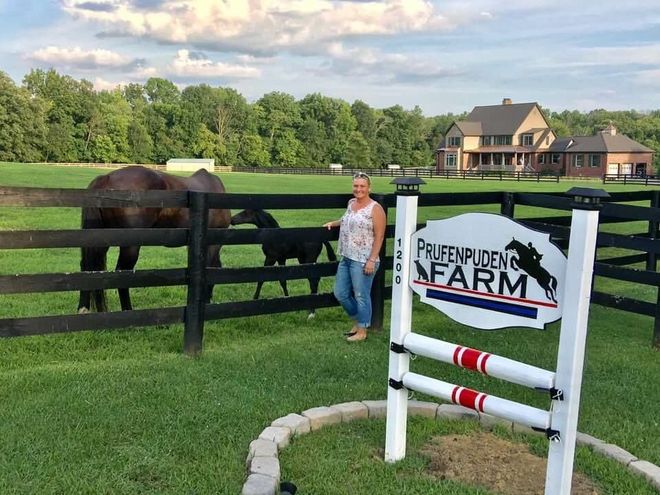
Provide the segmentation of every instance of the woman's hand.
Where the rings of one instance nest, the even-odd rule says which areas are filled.
[[[369,275],[375,272],[375,268],[376,264],[374,260],[368,259],[365,264],[364,267],[364,271],[363,269],[364,274]]]
[[[334,227],[338,226],[338,225],[336,221],[331,221],[324,224],[323,223],[323,227],[325,227],[329,230],[330,230]]]

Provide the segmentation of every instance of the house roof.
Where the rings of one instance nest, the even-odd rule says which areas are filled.
[[[483,135],[482,128],[482,123],[473,121],[458,121],[454,123],[459,129],[463,134],[465,136],[479,136]]]
[[[599,133],[594,136],[580,136],[556,139],[550,147],[550,151],[558,152],[562,151],[579,153],[580,152],[602,153],[631,152],[653,152],[653,150],[635,141],[624,135],[619,134],[613,135],[603,133]]]
[[[469,123],[480,124],[481,130],[480,135],[510,135],[516,132],[533,109],[538,106],[537,103],[522,103],[518,104],[514,104],[483,106],[475,106],[466,119]]]
[[[186,158],[184,159],[169,159],[166,163],[174,164],[175,163],[193,163],[204,164],[213,163],[215,159],[204,159],[190,158]]]
[[[534,150],[529,147],[513,145],[494,145],[492,146],[483,146],[473,149],[467,150],[463,153],[528,153]]]

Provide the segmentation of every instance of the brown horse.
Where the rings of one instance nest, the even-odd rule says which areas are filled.
[[[225,188],[220,179],[202,168],[187,178],[172,175],[140,166],[129,166],[95,178],[87,188],[94,190],[113,190],[136,191],[161,190],[208,192],[213,193],[225,193]],[[185,208],[134,207],[120,208],[114,207],[108,208],[87,207],[82,209],[82,229],[118,228],[184,228],[189,226],[189,210]],[[106,267],[106,259],[108,247],[93,247],[81,249],[81,271],[104,271]],[[107,311],[105,293],[102,289],[91,291],[81,291],[78,309],[80,313],[89,312],[92,302],[98,312]],[[133,270],[138,260],[140,246],[121,247],[115,270]],[[230,226],[231,214],[229,209],[210,209],[208,223],[209,228],[224,228]],[[207,266],[212,267],[221,267],[219,252],[221,245],[208,246],[207,257]],[[128,288],[119,288],[118,292],[122,310],[132,309]],[[206,299],[210,302],[213,286],[209,286]]]

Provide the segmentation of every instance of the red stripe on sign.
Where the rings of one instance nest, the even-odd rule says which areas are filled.
[[[459,355],[462,348],[462,346],[456,346],[455,351],[454,349],[453,359],[454,365],[459,366],[460,366],[459,359]]]
[[[492,355],[488,353],[485,353],[482,360],[480,364],[480,370],[484,375],[488,375],[487,368],[486,370],[486,365],[488,358]]]
[[[466,348],[462,356],[461,361],[462,366],[466,368],[471,370],[478,371],[477,364],[478,359],[482,352],[471,348]]]
[[[476,400],[479,392],[469,389],[463,388],[458,396],[459,404],[467,408],[476,409]]]
[[[462,387],[457,386],[456,385],[452,391],[451,397],[451,401],[456,404],[458,403],[457,400],[456,395],[459,390]]]
[[[479,398],[478,405],[478,409],[480,412],[484,412],[484,410],[483,408],[485,400],[488,396],[485,394],[481,394],[481,397]]]

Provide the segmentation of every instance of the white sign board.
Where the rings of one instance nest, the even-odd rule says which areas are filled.
[[[411,243],[410,288],[421,297],[421,301],[435,307],[457,322],[477,328],[489,330],[515,326],[543,329],[546,324],[561,319],[566,263],[566,256],[550,239],[549,234],[531,229],[505,216],[485,213],[468,213],[444,220],[428,221],[426,226],[413,234]]]

